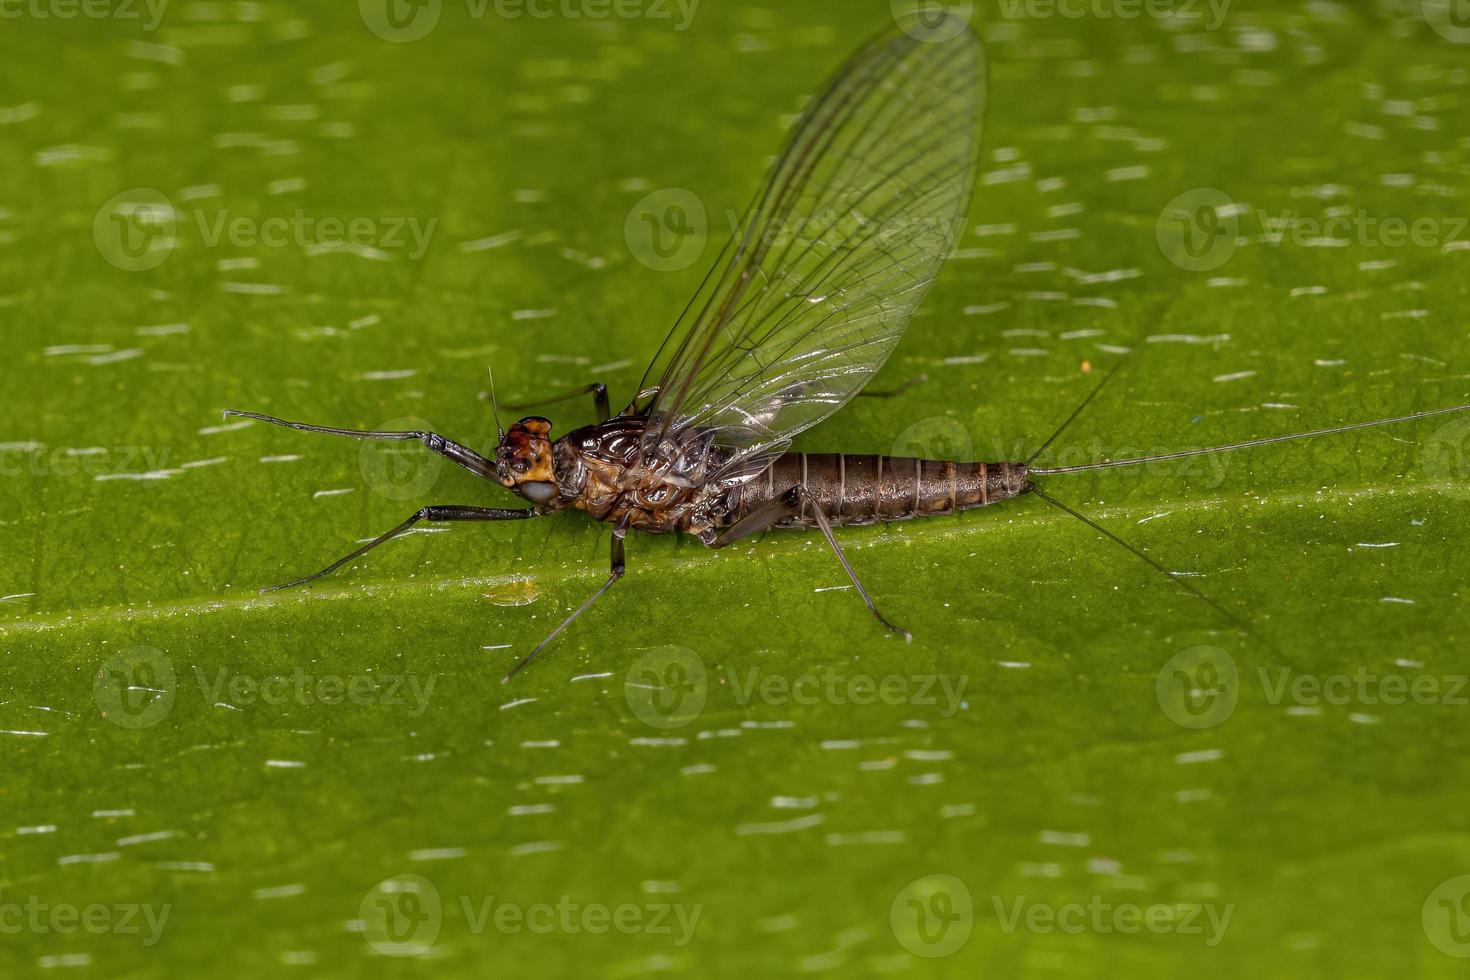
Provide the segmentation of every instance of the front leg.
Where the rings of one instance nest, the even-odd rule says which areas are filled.
[[[358,430],[316,425],[290,421],[259,413],[231,410],[224,410],[224,417],[236,416],[265,422],[301,431],[336,435],[369,440],[420,441],[425,447],[486,479],[497,480],[496,461],[487,458],[462,445],[433,432],[416,431],[386,431]]]
[[[488,521],[520,520],[540,516],[545,512],[538,508],[526,509],[505,509],[455,505],[426,506],[392,529],[377,536],[367,543],[319,571],[284,584],[265,588],[262,592],[272,592],[303,585],[321,578],[362,556],[382,544],[406,533],[420,522]]]

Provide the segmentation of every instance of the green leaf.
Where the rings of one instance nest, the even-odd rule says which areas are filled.
[[[316,569],[429,503],[512,506],[508,493],[421,452],[220,420],[226,407],[345,427],[426,426],[484,451],[494,445],[486,366],[509,404],[603,380],[624,401],[751,193],[801,101],[891,12],[886,3],[567,5],[278,5],[178,4],[161,8],[25,6],[0,71],[0,317],[8,356],[0,446],[0,742],[8,753],[0,854],[0,961],[14,976],[77,965],[96,975],[400,975],[926,973],[959,976],[1458,976],[1467,883],[1464,543],[1468,419],[1459,417],[1037,482],[1211,598],[1214,607],[1034,495],[963,515],[839,532],[846,552],[884,612],[916,635],[907,646],[875,625],[819,536],[778,532],[716,553],[676,537],[630,537],[628,576],[508,687],[500,676],[605,579],[609,530],[582,517],[425,529],[304,590],[257,591]],[[802,439],[805,450],[1024,459],[1131,349],[1109,386],[1037,462],[1054,466],[1221,444],[1466,403],[1465,45],[1448,4],[1378,13],[1327,5],[1073,6],[1019,2],[975,9],[992,63],[990,114],[971,228],[876,387],[929,376],[896,398],[859,400]],[[548,408],[560,433],[593,420],[590,399]]]

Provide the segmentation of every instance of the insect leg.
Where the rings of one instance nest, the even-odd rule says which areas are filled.
[[[497,509],[466,506],[443,505],[424,507],[402,523],[313,574],[284,584],[263,589],[262,592],[271,592],[305,584],[320,578],[363,555],[377,546],[405,533],[421,521],[491,521],[524,519],[537,516],[542,512],[535,509]]]
[[[641,389],[619,415],[629,415],[646,414],[651,408],[653,400],[661,390],[656,386],[651,388]],[[640,402],[644,403],[640,408]]]
[[[805,486],[799,486],[793,489],[801,506],[813,515],[818,526],[861,597],[872,613],[884,627],[904,638],[906,642],[912,642],[912,634],[891,622],[884,617],[856,575],[854,570],[839,545],[826,516],[823,512],[818,501],[810,495]]]
[[[877,390],[864,390],[857,393],[858,397],[887,398],[894,397],[902,394],[911,388],[928,380],[927,374],[922,373],[910,378],[894,388]]]
[[[321,433],[368,439],[409,441],[420,440],[428,449],[487,479],[496,479],[496,466],[494,460],[486,458],[466,447],[432,432],[412,431],[380,431],[358,430],[321,426],[289,421],[258,413],[226,410],[224,416],[237,416],[267,422],[301,431]]]
[[[606,384],[599,382],[595,382],[557,396],[507,406],[508,409],[517,411],[528,408],[542,406],[569,400],[587,394],[593,394],[595,407],[599,419],[606,419],[611,416],[610,405]]]
[[[775,526],[782,520],[793,517],[800,511],[799,503],[794,499],[792,490],[762,504],[706,543],[711,548],[721,548],[751,535],[763,532]]]
[[[861,597],[869,609],[884,627],[910,641],[913,637],[908,631],[892,623],[883,616],[859,579],[838,543],[827,518],[816,499],[812,497],[805,486],[798,485],[758,507],[711,541],[708,546],[718,548],[750,535],[766,530],[778,524],[781,520],[801,514],[804,510],[812,514],[816,523]]]
[[[533,661],[544,648],[596,602],[625,573],[624,538],[628,529],[620,524],[613,529],[610,557],[610,575],[606,581],[559,625],[549,634],[523,659],[512,668],[502,679],[502,683],[506,683],[517,673]]]

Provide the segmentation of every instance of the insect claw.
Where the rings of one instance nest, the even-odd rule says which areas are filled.
[[[554,637],[558,635],[567,623],[563,623],[563,627],[560,627],[536,646],[530,654],[515,664],[502,679],[502,684],[509,683],[513,676],[519,672],[537,658],[541,651]]]
[[[887,629],[893,633],[903,638],[904,642],[911,643],[913,639],[912,633],[906,629],[891,622],[879,613],[878,618],[881,624]]]
[[[272,593],[306,585],[323,577],[340,566],[334,565],[320,572],[300,578],[261,589],[261,593]]]

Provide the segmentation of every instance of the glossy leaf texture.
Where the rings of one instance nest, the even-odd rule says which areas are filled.
[[[846,551],[887,615],[916,634],[906,646],[875,625],[818,537],[776,533],[715,553],[674,537],[628,539],[629,576],[511,686],[501,674],[606,577],[608,530],[581,518],[425,529],[308,590],[262,596],[258,589],[312,571],[430,503],[511,506],[506,493],[421,452],[221,420],[226,407],[345,427],[430,428],[484,451],[495,443],[486,366],[508,405],[604,380],[624,404],[809,96],[892,12],[885,2],[614,5],[580,17],[454,4],[169,4],[160,16],[9,19],[0,75],[0,463],[0,744],[5,754],[0,890],[6,976],[876,975],[1135,977],[1459,976],[1467,878],[1466,421],[1451,419],[1130,470],[1052,478],[1045,486],[1214,598],[1264,643],[1089,529],[1031,497],[951,518],[842,531]],[[805,450],[1019,460],[1043,440],[1127,349],[1128,363],[1043,461],[1053,464],[1201,446],[1467,402],[1466,48],[1446,7],[1242,3],[1165,18],[1044,15],[1045,5],[974,5],[991,70],[986,137],[966,233],[874,386],[929,379],[890,399],[858,399],[796,441]],[[561,434],[592,419],[591,398],[544,408]]]

